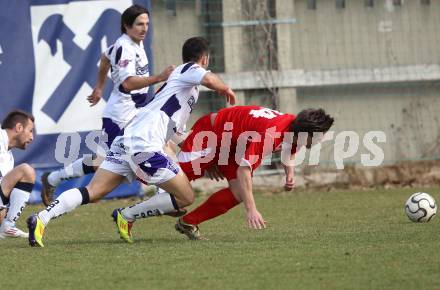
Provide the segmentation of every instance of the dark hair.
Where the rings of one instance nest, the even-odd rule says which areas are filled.
[[[301,132],[306,132],[311,135],[315,132],[320,132],[324,133],[328,131],[334,122],[334,118],[329,115],[322,109],[306,109],[299,112],[294,121],[290,124],[290,131],[295,133],[295,135]]]
[[[131,6],[124,11],[121,16],[121,33],[126,33],[126,29],[125,26],[131,27],[138,16],[142,14],[147,14],[149,17],[149,11],[144,7],[136,4]]]
[[[202,37],[193,37],[186,40],[182,48],[182,57],[183,63],[192,62],[198,62],[203,55],[208,55],[209,53],[209,41],[206,39]]]
[[[24,111],[20,110],[15,110],[8,113],[8,114],[2,122],[1,128],[4,129],[13,129],[17,123],[19,123],[23,124],[23,126],[27,125],[28,120],[30,120],[34,123],[34,117],[30,114]]]

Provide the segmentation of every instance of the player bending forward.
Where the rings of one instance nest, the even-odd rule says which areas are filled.
[[[288,159],[293,160],[295,150],[301,146],[301,136],[306,136],[302,142],[309,150],[313,142],[319,141],[319,134],[315,134],[316,140],[311,140],[315,133],[326,133],[332,125],[335,120],[322,109],[309,109],[301,111],[297,116],[290,114],[283,114],[277,111],[257,106],[238,106],[220,110],[218,113],[213,113],[200,118],[194,125],[190,134],[181,145],[181,151],[177,156],[180,166],[190,180],[194,180],[203,176],[208,169],[215,176],[226,177],[230,186],[214,193],[200,206],[178,220],[175,226],[177,230],[193,240],[203,239],[200,234],[198,225],[203,222],[225,213],[243,201],[246,212],[247,223],[251,228],[260,229],[265,227],[265,221],[257,209],[253,196],[252,187],[252,173],[260,164],[263,158],[275,151],[281,150],[281,146],[284,142]],[[286,175],[285,189],[290,191],[294,185],[294,173],[293,162],[283,162]],[[128,220],[130,227],[139,216],[129,208],[122,210],[123,217]]]
[[[309,109],[301,111],[297,116],[290,114],[285,114],[266,108],[250,106],[236,107],[221,110],[216,114],[211,114],[201,118],[194,125],[191,133],[181,146],[181,151],[178,155],[179,164],[190,180],[194,180],[203,176],[206,170],[214,170],[213,174],[227,179],[229,186],[212,194],[205,202],[178,220],[175,226],[177,230],[193,240],[204,239],[200,234],[198,224],[223,214],[243,201],[245,207],[247,224],[254,229],[260,229],[265,228],[265,221],[257,209],[252,192],[252,173],[260,165],[263,158],[273,152],[279,151],[283,142],[291,161],[294,159],[294,154],[300,146],[301,132],[307,133],[303,143],[309,150],[313,144],[319,141],[320,135],[315,133],[324,133],[328,131],[334,122],[333,118],[321,109]],[[211,148],[202,143],[202,153],[199,158],[200,145],[194,141],[201,138],[196,136],[204,131],[213,132],[217,138],[216,148]],[[292,163],[282,161],[286,176],[284,188],[290,191],[294,186],[294,167]],[[200,159],[209,156],[210,152],[215,152],[214,158],[208,162]],[[314,133],[317,138],[313,140]]]
[[[125,128],[124,135],[115,138],[105,160],[98,169],[88,186],[81,188],[75,188],[64,192],[44,210],[29,217],[27,221],[29,232],[29,245],[43,247],[43,236],[45,228],[50,220],[69,212],[81,205],[96,201],[103,197],[127,179],[130,181],[137,178],[144,182],[157,185],[166,191],[130,209],[132,213],[141,216],[151,212],[162,214],[169,213],[194,203],[194,193],[187,177],[181,172],[179,167],[164,153],[163,148],[166,142],[173,136],[176,131],[182,131],[198,98],[198,88],[200,84],[216,91],[221,95],[225,96],[229,103],[235,104],[235,93],[214,74],[206,70],[209,62],[209,51],[207,39],[196,37],[187,40],[183,45],[182,52],[183,64],[179,66],[172,72],[167,81],[156,94],[153,100],[139,111],[135,118]],[[121,236],[128,242],[131,242],[129,225],[118,210],[114,210],[113,216]]]
[[[3,212],[3,208],[8,210],[5,219],[1,222],[0,231],[0,239],[7,237],[17,238],[18,237],[27,238],[29,234],[22,231],[16,227],[16,223],[20,216],[28,201],[35,182],[35,171],[31,166],[25,163],[19,165],[14,168],[14,159],[11,150],[13,148],[18,148],[24,150],[33,140],[34,117],[27,113],[22,111],[17,110],[9,113],[3,121],[0,131],[0,212]]]

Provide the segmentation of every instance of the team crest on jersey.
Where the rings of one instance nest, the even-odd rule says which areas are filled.
[[[39,134],[49,134],[65,132],[84,131],[100,129],[101,121],[101,113],[105,105],[103,100],[91,109],[85,99],[91,92],[96,83],[99,60],[103,51],[109,46],[115,42],[120,35],[119,27],[121,14],[128,6],[132,5],[132,1],[125,0],[121,1],[76,1],[65,4],[41,5],[31,6],[32,37],[35,61],[35,79],[33,107],[33,115],[40,121],[35,123]],[[112,87],[112,82],[108,80],[102,96],[105,100],[110,94]]]

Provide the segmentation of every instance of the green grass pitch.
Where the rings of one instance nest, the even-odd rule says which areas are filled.
[[[220,218],[202,224],[201,231],[210,241],[189,241],[174,230],[174,219],[167,217],[151,218],[138,221],[134,227],[135,244],[130,245],[123,243],[118,236],[110,215],[113,208],[127,205],[133,201],[120,200],[103,202],[82,207],[72,213],[52,221],[47,229],[44,248],[30,248],[25,240],[0,240],[0,289],[282,289],[440,289],[440,217],[426,224],[411,223],[404,214],[403,205],[411,193],[424,190],[440,201],[440,188],[388,190],[312,192],[301,191],[278,195],[256,194],[257,207],[268,222],[268,229],[260,231],[246,229],[243,208],[239,206]],[[24,228],[26,217],[34,211],[41,210],[42,206],[28,206],[17,226]]]

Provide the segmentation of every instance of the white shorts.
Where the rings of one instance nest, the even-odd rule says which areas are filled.
[[[160,151],[150,152],[140,152],[133,154],[126,154],[124,148],[117,142],[113,144],[107,154],[106,158],[100,166],[100,168],[104,169],[125,177],[131,182],[136,179],[146,184],[160,184],[169,180],[178,174],[180,167],[170,158],[164,153]]]

